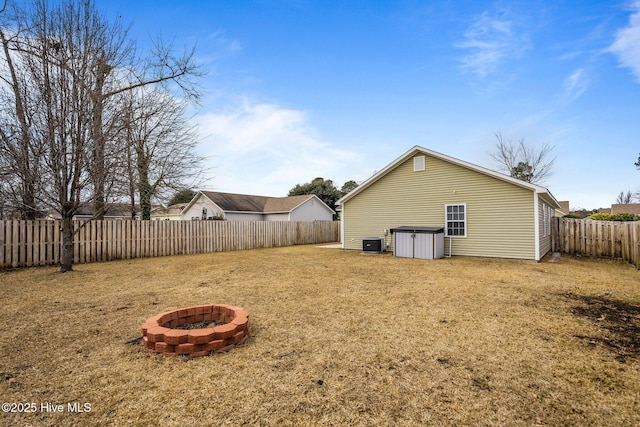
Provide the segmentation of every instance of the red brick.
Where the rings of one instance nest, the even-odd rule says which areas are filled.
[[[248,322],[248,318],[244,316],[238,316],[229,323],[236,325],[237,326],[239,330],[246,331],[247,329]]]
[[[159,325],[163,326],[171,321],[171,314],[169,313],[165,313],[167,314],[162,315],[157,321]]]
[[[189,331],[187,330],[171,329],[164,334],[164,341],[169,344],[176,345],[183,344],[181,343],[186,343],[188,339],[188,335]]]
[[[165,313],[161,313],[161,314],[156,315],[146,319],[145,323],[150,322],[148,323],[153,323],[160,324],[160,321],[159,321],[161,318]]]
[[[246,311],[242,309],[238,310],[235,310],[235,317],[238,317],[243,316],[249,318],[249,313]]]
[[[213,313],[209,312],[210,313],[204,313],[203,316],[203,321],[212,321],[213,319]]]
[[[156,342],[147,341],[146,346],[147,349],[151,351],[155,351]]]
[[[142,325],[141,330],[143,336],[146,336],[148,329],[152,328],[153,327],[160,326],[156,323],[152,323],[146,322]]]
[[[231,343],[233,343],[234,344],[239,342],[245,334],[242,330],[241,332],[238,332],[231,337]]]
[[[204,312],[204,306],[195,306],[195,315],[203,314]]]
[[[235,334],[236,330],[235,331],[236,325],[230,324],[225,324],[223,325],[217,326],[213,328],[215,332],[215,338],[218,339],[225,339],[231,337]]]
[[[187,308],[187,316],[195,316],[196,312],[196,308],[194,307],[189,307],[191,308]]]
[[[181,318],[188,317],[189,315],[187,309],[181,309],[177,311],[178,313],[178,317]]]
[[[200,313],[195,315],[195,321],[196,323],[201,322],[204,320],[204,313]]]
[[[188,342],[194,344],[205,344],[213,340],[215,336],[215,332],[213,328],[205,328],[203,329],[198,329],[190,330],[188,334]]]
[[[207,305],[205,306],[204,307],[204,313],[213,313],[213,305]]]
[[[166,342],[157,342],[155,346],[155,351],[160,353],[169,352],[174,352],[175,350],[175,346],[167,344]]]
[[[243,308],[235,306],[229,306],[228,308],[230,312],[229,314],[233,317],[234,316],[236,312],[243,311],[244,311]]]
[[[164,334],[169,331],[170,331],[170,329],[165,327],[160,326],[157,326],[147,329],[147,333],[146,337],[147,337],[149,341],[154,342],[164,341]]]
[[[183,343],[176,346],[176,353],[181,354],[188,354],[193,353],[195,349],[195,345],[190,343]]]
[[[230,350],[234,347],[235,347],[235,344],[230,344],[223,347],[216,351],[221,352],[228,352]]]
[[[189,354],[189,357],[192,358],[208,356],[211,353],[208,351],[199,351]]]
[[[202,350],[209,351],[214,351],[218,350],[226,345],[225,340],[215,340],[203,345]]]

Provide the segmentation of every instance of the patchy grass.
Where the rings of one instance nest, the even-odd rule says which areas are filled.
[[[36,413],[0,413],[1,425],[243,425],[549,425],[640,425],[640,354],[637,343],[640,320],[640,272],[623,263],[563,257],[558,264],[463,258],[423,261],[308,246],[78,265],[73,273],[61,274],[53,267],[0,272],[0,395],[4,402],[36,402]],[[252,336],[246,344],[227,353],[197,359],[169,358],[147,353],[136,343],[143,320],[164,311],[207,303],[226,303],[244,307],[251,314]],[[91,403],[91,412],[69,414],[67,403]],[[64,405],[64,413],[46,412],[45,404]]]

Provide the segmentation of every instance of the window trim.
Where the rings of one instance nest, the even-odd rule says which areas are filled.
[[[467,238],[467,225],[468,227],[467,218],[467,207],[466,203],[452,203],[450,204],[445,204],[444,212],[445,214],[445,236],[452,238]],[[464,214],[462,221],[458,220],[448,220],[448,208],[454,206],[462,206],[464,209],[463,215]],[[462,222],[464,229],[464,234],[460,235],[449,235],[449,222]]]

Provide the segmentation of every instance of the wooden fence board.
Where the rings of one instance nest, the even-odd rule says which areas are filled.
[[[631,263],[640,269],[640,222],[624,222],[584,220],[568,218],[554,218],[552,235],[553,240],[552,247],[555,252],[596,257],[604,257],[619,258]]]
[[[134,258],[213,252],[332,242],[339,240],[339,222],[273,222],[259,221],[255,222],[233,221],[149,221],[119,220],[115,221],[74,221],[74,254],[73,259],[75,264]],[[0,268],[59,264],[62,250],[61,222],[57,221],[38,220],[34,221],[0,220]]]

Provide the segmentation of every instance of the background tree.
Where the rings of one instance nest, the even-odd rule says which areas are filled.
[[[141,88],[128,92],[129,98],[122,114],[122,135],[129,159],[127,175],[130,181],[128,186],[132,207],[137,197],[141,211],[141,219],[150,220],[152,199],[168,195],[168,192],[191,186],[198,185],[203,170],[202,163],[203,158],[196,153],[196,146],[198,142],[196,127],[190,124],[185,112],[187,103],[165,93],[145,90]]]
[[[510,176],[527,182],[539,184],[543,182],[547,177],[551,175],[556,158],[550,156],[554,146],[545,143],[540,147],[533,147],[528,145],[523,138],[516,143],[511,140],[505,140],[501,133],[496,134],[497,141],[495,151],[489,153],[492,158],[497,162],[501,169],[507,172]]]
[[[335,209],[335,203],[343,194],[335,186],[332,180],[326,180],[322,177],[318,177],[308,183],[298,184],[290,190],[288,194],[289,196],[314,194],[332,209]]]
[[[618,195],[616,199],[616,204],[628,204],[633,203],[633,194],[629,189],[627,192],[621,191]]]
[[[188,203],[192,200],[196,193],[194,190],[188,188],[180,190],[173,195],[169,200],[168,205],[169,206],[180,203]]]
[[[342,194],[342,196],[341,197],[347,194],[353,190],[359,185],[356,181],[352,180],[348,180],[350,181],[345,182],[341,188],[340,190]]]
[[[289,196],[313,194],[317,196],[332,209],[335,209],[335,205],[338,200],[359,185],[353,179],[344,183],[340,190],[337,189],[332,180],[326,180],[322,177],[318,177],[308,183],[302,184],[298,184],[290,190],[288,194]]]

